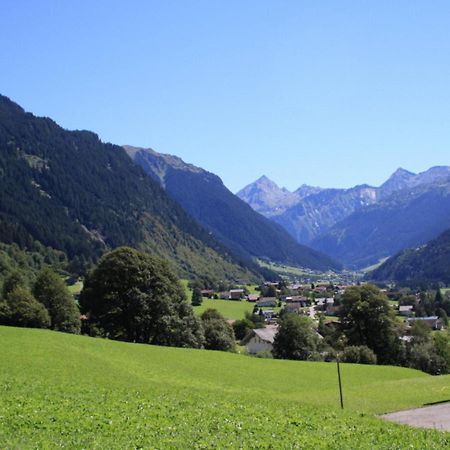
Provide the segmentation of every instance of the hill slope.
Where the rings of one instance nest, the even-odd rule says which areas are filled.
[[[186,163],[176,156],[160,154],[152,150],[126,146],[124,147],[133,160],[166,189],[167,193],[216,237],[227,246],[245,257],[267,258],[273,261],[320,270],[339,269],[340,265],[323,254],[297,243],[283,228],[257,213],[248,205],[233,194],[226,188],[219,177],[202,169]]]
[[[27,112],[4,96],[0,96],[0,241],[7,244],[14,243],[25,249],[33,248],[36,241],[65,253],[71,261],[81,265],[94,261],[105,250],[123,245],[130,245],[169,259],[183,276],[206,274],[220,278],[249,279],[259,278],[216,241],[151,179],[140,168],[133,164],[121,147],[102,143],[95,134],[87,131],[66,131],[48,118],[38,118]]]
[[[404,427],[376,419],[371,414],[412,407],[448,399],[448,376],[432,377],[417,371],[395,367],[342,365],[346,411],[339,410],[335,364],[268,360],[220,352],[158,347],[123,343],[46,331],[0,327],[0,387],[0,440],[2,447],[13,448],[126,448],[320,448],[339,448],[343,449],[406,448],[413,442],[416,448],[445,448],[450,443],[450,434]]]
[[[367,275],[367,278],[379,281],[393,281],[402,282],[425,283],[442,282],[446,284],[450,284],[450,230],[447,230],[437,238],[420,247],[407,249],[390,258],[378,268]]]

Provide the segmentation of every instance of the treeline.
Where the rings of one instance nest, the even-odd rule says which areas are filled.
[[[48,328],[58,331],[79,334],[81,329],[80,312],[72,296],[60,276],[49,268],[44,268],[31,286],[28,281],[21,272],[15,271],[10,273],[3,282],[0,300],[0,325],[41,328]]]

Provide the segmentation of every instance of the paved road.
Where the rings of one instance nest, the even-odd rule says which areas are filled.
[[[416,427],[431,428],[448,431],[450,431],[450,402],[441,404],[403,411],[383,415],[381,417],[387,420]]]

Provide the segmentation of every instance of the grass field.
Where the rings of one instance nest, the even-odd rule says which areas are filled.
[[[420,430],[381,421],[376,414],[450,399],[450,376],[432,377],[417,371],[395,367],[342,365],[345,408],[342,412],[339,407],[335,364],[269,360],[219,352],[138,345],[64,334],[48,331],[0,327],[0,448],[97,448],[102,449],[153,448],[255,448],[404,449],[449,448],[450,434],[429,430]]]
[[[215,309],[221,313],[226,319],[235,320],[241,319],[245,317],[245,312],[252,312],[254,304],[243,300],[239,301],[214,299],[206,299],[204,298],[201,306],[193,307],[195,313],[199,315],[205,310],[210,308]]]

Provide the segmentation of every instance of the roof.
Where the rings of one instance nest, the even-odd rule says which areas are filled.
[[[419,320],[425,321],[438,320],[438,316],[430,316],[428,317],[420,317],[408,318],[408,321],[421,321]]]
[[[272,343],[274,342],[274,338],[277,332],[277,327],[272,326],[268,326],[264,328],[254,329],[253,331],[255,335],[256,335],[262,340],[267,342]]]
[[[230,291],[228,292],[233,293],[243,293],[244,291],[244,289],[230,289]]]
[[[411,311],[413,309],[413,305],[403,305],[399,306],[399,311]]]

